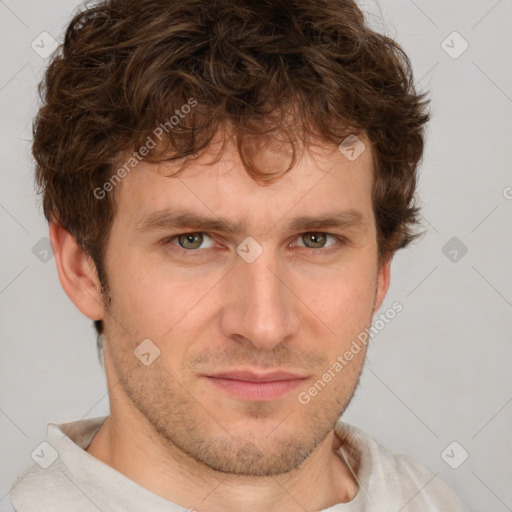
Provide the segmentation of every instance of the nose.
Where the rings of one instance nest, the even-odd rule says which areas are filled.
[[[291,339],[298,333],[300,322],[298,312],[300,301],[293,293],[284,273],[278,262],[276,257],[265,250],[254,262],[248,263],[238,256],[233,267],[223,284],[226,298],[225,305],[222,309],[221,329],[225,337],[238,341],[247,340],[260,350],[271,350],[278,345]]]

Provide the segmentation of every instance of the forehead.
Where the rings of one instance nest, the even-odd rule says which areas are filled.
[[[265,184],[253,179],[244,167],[235,146],[229,142],[220,153],[220,145],[212,146],[197,158],[189,159],[179,174],[175,175],[180,166],[175,163],[150,164],[141,162],[121,182],[116,190],[117,214],[132,229],[138,229],[146,222],[150,224],[167,211],[197,214],[231,221],[232,231],[246,229],[255,232],[267,232],[284,219],[288,220],[309,215],[326,216],[350,211],[353,219],[358,216],[366,223],[373,221],[371,195],[373,179],[372,160],[368,145],[356,159],[352,160],[336,146],[327,144],[307,147],[293,167],[273,183]],[[253,161],[264,173],[285,169],[290,163],[289,154],[269,150],[260,152]]]

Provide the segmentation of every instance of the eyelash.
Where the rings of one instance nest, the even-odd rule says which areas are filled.
[[[299,237],[309,233],[329,236],[335,239],[337,243],[327,248],[319,248],[317,249],[299,246],[304,249],[309,249],[321,255],[328,255],[339,250],[341,246],[345,245],[347,241],[345,238],[335,234],[318,231],[307,231],[296,236]],[[202,234],[207,236],[214,240],[214,239],[208,232],[186,232],[177,234],[163,240],[163,245],[173,245],[176,250],[182,254],[185,254],[189,257],[196,257],[201,256],[202,251],[207,249],[185,249],[177,245],[172,243],[176,239],[181,236],[186,235]]]

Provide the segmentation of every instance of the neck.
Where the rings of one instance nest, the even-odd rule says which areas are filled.
[[[340,441],[333,431],[322,442],[301,466],[290,473],[266,477],[253,477],[220,473],[193,459],[157,434],[139,413],[132,416],[117,415],[113,412],[102,426],[86,451],[90,454],[156,495],[185,508],[201,510],[207,509],[211,512],[227,512],[245,510],[252,512],[261,512],[278,509],[283,512],[294,512],[298,510],[320,510],[352,500],[358,490],[358,485],[348,468],[336,452],[340,446]]]

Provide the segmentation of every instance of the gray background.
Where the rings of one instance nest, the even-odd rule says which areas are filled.
[[[361,3],[372,15],[369,22],[401,43],[412,60],[417,87],[431,91],[433,119],[429,128],[419,188],[426,234],[417,244],[396,254],[392,269],[392,283],[381,313],[397,300],[405,309],[373,339],[360,385],[344,419],[361,427],[395,452],[413,455],[446,481],[460,496],[468,511],[503,512],[512,510],[512,370],[512,242],[512,141],[511,0],[391,1]],[[34,188],[30,153],[31,121],[37,106],[36,88],[46,61],[30,47],[44,30],[60,41],[65,24],[78,2],[61,0],[31,1],[0,0],[0,153],[1,157],[0,218],[1,233],[0,302],[1,355],[0,360],[0,511],[9,510],[6,495],[16,476],[32,462],[30,454],[45,437],[47,424],[109,414],[105,378],[96,356],[95,339],[91,323],[77,311],[60,287],[52,254],[43,253],[48,232]],[[446,459],[456,466],[466,449],[470,458],[453,470],[440,455],[453,440],[459,443]],[[470,45],[460,56],[464,42],[455,31]]]

